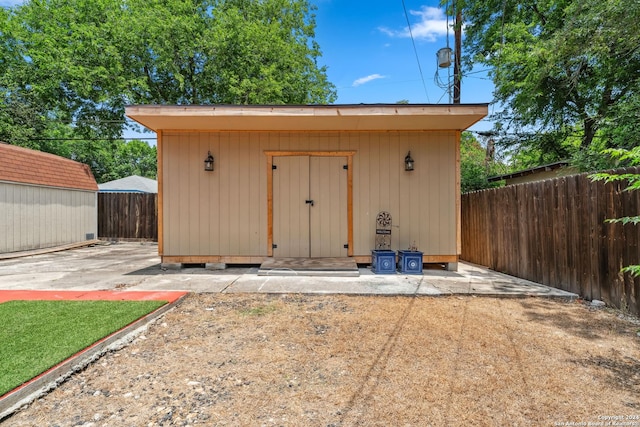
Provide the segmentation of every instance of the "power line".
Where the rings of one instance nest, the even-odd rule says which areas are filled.
[[[425,82],[418,54],[409,19],[406,7],[404,0],[402,0],[402,4],[409,31],[410,36],[412,41],[413,48],[420,74],[423,87],[428,103],[430,102]]]
[[[492,70],[492,68],[485,68],[487,69],[483,69],[470,72],[464,73],[464,75],[465,77],[470,75],[475,74],[487,72]]]

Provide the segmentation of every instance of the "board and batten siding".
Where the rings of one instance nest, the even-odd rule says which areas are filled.
[[[76,190],[7,182],[0,182],[0,242],[0,253],[6,253],[46,248],[91,240],[97,237],[97,192]],[[88,238],[89,233],[94,236]]]
[[[377,214],[383,210],[392,214],[392,250],[407,249],[413,244],[426,255],[458,255],[457,238],[458,222],[457,131],[319,132],[200,132],[162,131],[160,139],[163,198],[162,203],[162,256],[267,256],[268,195],[266,151],[355,151],[353,158],[353,256],[367,256],[374,247]],[[215,158],[215,171],[204,172],[204,160],[209,150]],[[404,172],[404,159],[409,149],[415,162],[415,171]]]

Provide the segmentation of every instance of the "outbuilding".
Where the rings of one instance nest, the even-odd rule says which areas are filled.
[[[505,181],[505,185],[511,185],[527,183],[539,181],[577,174],[581,172],[578,169],[570,165],[569,161],[560,161],[549,164],[509,173],[503,175],[488,177],[487,181],[491,183],[496,182]]]
[[[97,196],[98,186],[90,169],[87,165],[54,155],[0,142],[0,255],[40,249],[90,243],[97,239]]]
[[[101,193],[157,193],[157,181],[152,179],[136,175],[132,175],[127,177],[106,182],[98,185],[99,191]]]
[[[416,248],[423,252],[423,263],[443,263],[452,269],[456,268],[460,251],[460,133],[487,115],[487,104],[443,105],[385,104],[368,105],[243,106],[239,105],[187,106],[142,105],[126,107],[127,116],[157,133],[159,216],[159,252],[163,263],[259,263],[274,257],[324,258],[329,257],[351,257],[359,263],[370,263],[376,237],[376,219],[381,211],[391,216],[391,250]]]

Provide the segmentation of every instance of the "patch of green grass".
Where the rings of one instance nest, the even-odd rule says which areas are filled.
[[[165,301],[11,301],[0,304],[0,396],[6,393],[94,343],[165,304]]]
[[[272,313],[276,311],[276,307],[273,305],[259,305],[261,306],[254,307],[240,311],[240,314],[247,316],[261,316],[266,315]]]

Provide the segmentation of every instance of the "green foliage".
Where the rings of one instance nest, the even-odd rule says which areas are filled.
[[[33,140],[44,133],[47,127],[47,122],[45,118],[46,113],[28,98],[29,94],[8,93],[0,88],[0,120],[0,141],[11,141],[12,143],[30,148],[39,149],[38,141]]]
[[[640,190],[640,174],[622,173],[623,174],[600,173],[590,175],[590,178],[595,181],[615,182],[622,181],[625,185],[625,191],[629,191]],[[640,164],[640,147],[635,147],[629,150],[623,149],[611,149],[605,150],[604,154],[621,161],[625,161],[632,165],[636,165]],[[611,223],[617,223],[625,225],[629,224],[636,225],[640,224],[640,216],[630,216],[626,217],[607,219],[606,222]],[[621,271],[630,273],[634,277],[640,277],[640,265],[631,265],[623,268]]]
[[[601,149],[615,147],[629,148],[638,145],[638,132],[640,128],[640,75],[637,71],[640,67],[640,33],[635,30],[640,12],[640,2],[633,0],[571,0],[549,1],[527,0],[460,0],[466,25],[465,32],[466,65],[481,63],[488,66],[495,85],[495,101],[504,106],[504,111],[497,116],[503,146],[519,145],[546,158],[537,164],[574,158],[585,167],[606,166],[606,161],[600,165]]]
[[[310,104],[334,102],[336,96],[335,87],[327,80],[326,68],[318,65],[320,49],[313,39],[315,35],[314,7],[306,0],[165,0],[41,0],[26,2],[20,6],[0,11],[0,140],[66,156],[88,163],[100,182],[134,173],[145,176],[155,175],[155,167],[150,167],[150,151],[137,143],[124,144],[119,142],[125,128],[124,109],[127,104]]]
[[[627,162],[631,165],[640,165],[640,145],[630,149],[620,149],[622,148],[614,149],[610,149],[604,150],[604,154],[606,154],[613,158],[618,160]]]
[[[629,273],[631,276],[636,277],[640,277],[640,265],[630,265],[632,266],[628,266],[621,269],[621,272],[625,273]]]
[[[501,164],[492,159],[491,155],[487,155],[487,151],[473,135],[469,132],[463,132],[461,136],[460,158],[461,162],[461,192],[464,193],[494,187],[498,185],[487,181],[489,176],[502,174]]]
[[[118,145],[115,152],[113,169],[116,171],[115,175],[122,177],[136,175],[153,179],[156,179],[156,165],[157,151],[155,146],[149,146],[149,144],[139,140],[133,140]]]
[[[312,6],[305,0],[265,0],[257,2],[242,0],[159,1],[137,0],[46,0],[26,4],[9,15],[9,21],[23,46],[22,59],[29,58],[30,88],[47,94],[51,101],[56,94],[60,106],[78,126],[90,126],[99,121],[103,129],[109,119],[121,119],[125,103],[192,104],[221,103],[240,104],[299,104],[329,102],[335,100],[335,87],[327,81],[324,67],[317,67],[320,50],[313,40],[315,28]],[[114,129],[121,129],[121,123],[117,123]]]
[[[58,151],[63,149],[67,157],[90,166],[98,183],[101,183],[133,175],[156,179],[157,157],[157,148],[139,140],[126,141],[120,140],[72,140],[59,144]]]
[[[620,167],[640,165],[640,147],[635,147],[629,150],[625,149],[607,149],[602,152],[618,162],[615,166]],[[636,174],[622,174],[596,173],[589,176],[592,180],[597,181],[613,182],[618,181],[625,181],[625,191],[640,190],[640,175]]]
[[[122,328],[166,303],[162,301],[11,301],[0,304],[0,318],[4,324],[0,331],[0,396],[68,358],[106,336]]]
[[[605,222],[612,223],[620,223],[624,225],[629,224],[637,225],[640,221],[640,216],[636,216],[632,217],[626,217],[613,219],[609,219]]]

